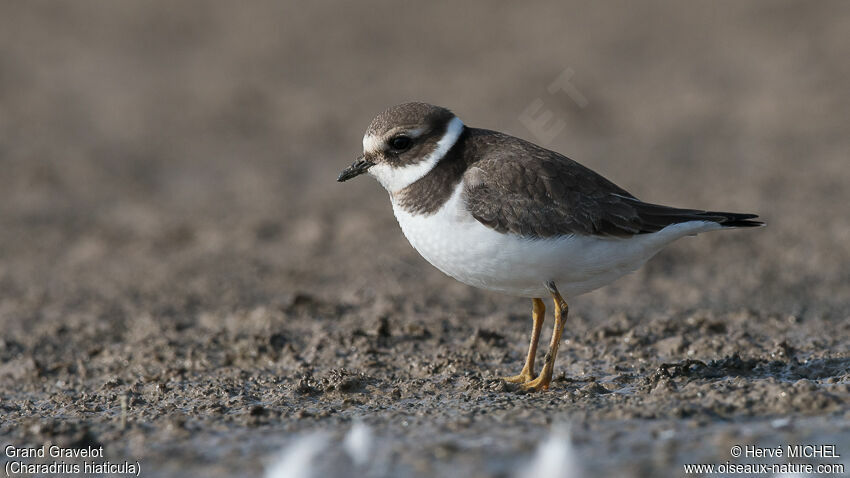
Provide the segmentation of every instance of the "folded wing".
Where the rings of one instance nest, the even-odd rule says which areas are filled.
[[[692,221],[711,221],[730,227],[751,227],[763,224],[753,220],[757,215],[674,208],[642,202],[624,190],[593,171],[559,154],[540,148],[528,154],[510,157],[500,156],[489,157],[470,166],[464,174],[464,195],[466,206],[476,220],[498,232],[507,232],[531,238],[544,238],[572,234],[624,237],[658,231],[669,225]]]

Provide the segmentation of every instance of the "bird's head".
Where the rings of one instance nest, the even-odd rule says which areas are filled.
[[[368,128],[363,138],[363,153],[347,168],[340,173],[338,181],[342,182],[367,172],[374,177],[391,193],[399,191],[421,178],[431,170],[456,142],[464,128],[463,123],[448,109],[424,103],[406,103],[389,108],[375,117]]]

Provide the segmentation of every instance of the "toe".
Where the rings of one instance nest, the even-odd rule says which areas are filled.
[[[533,377],[531,374],[526,374],[522,373],[514,376],[504,377],[499,377],[504,381],[508,383],[523,384],[532,381]]]
[[[538,378],[524,382],[521,386],[523,390],[530,391],[540,391],[549,389],[550,381],[546,377],[540,376]]]

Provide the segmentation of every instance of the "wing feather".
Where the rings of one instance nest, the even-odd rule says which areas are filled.
[[[559,154],[512,137],[502,136],[503,141],[477,161],[464,174],[466,207],[479,222],[500,232],[512,233],[531,238],[543,238],[573,234],[611,236],[621,237],[656,232],[672,224],[698,220],[716,222],[724,226],[739,227],[759,226],[763,223],[751,220],[757,215],[682,209],[642,202],[626,191],[593,171]]]

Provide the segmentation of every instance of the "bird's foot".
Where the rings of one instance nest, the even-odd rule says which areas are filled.
[[[551,373],[546,374],[545,372],[539,376],[535,379],[526,381],[521,384],[521,388],[526,391],[541,391],[548,390],[551,382],[552,377]]]
[[[512,376],[504,377],[500,377],[500,379],[508,383],[519,384],[524,384],[533,380],[534,378],[533,373],[526,370],[523,370],[520,374]]]

